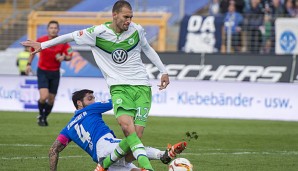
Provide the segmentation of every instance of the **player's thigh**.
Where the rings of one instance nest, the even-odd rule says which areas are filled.
[[[136,125],[143,127],[146,127],[146,125],[150,109],[151,109],[152,95],[151,91],[151,87],[147,86],[139,86],[138,85],[137,90],[138,88],[135,101],[136,109],[135,124]],[[141,128],[140,131],[143,131]]]
[[[114,111],[116,118],[123,115],[128,115],[133,117],[135,125],[137,125],[145,127],[146,125],[147,120],[149,112],[150,111],[152,98],[151,87],[147,86],[141,86],[121,85],[117,85],[115,86],[111,86],[110,90],[112,98],[113,103]]]
[[[112,87],[111,85],[110,91],[113,104],[114,113],[116,117],[117,118],[122,115],[128,115],[132,117],[135,117],[136,112],[136,108],[135,103],[133,97],[133,95],[130,90],[129,92],[130,86],[128,85],[113,85]]]

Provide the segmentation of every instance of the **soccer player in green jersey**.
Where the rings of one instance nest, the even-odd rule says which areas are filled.
[[[143,51],[146,55],[157,67],[161,74],[161,82],[159,86],[160,90],[165,89],[169,83],[169,78],[165,68],[158,55],[149,44],[145,37],[145,32],[142,26],[132,22],[133,14],[131,5],[127,1],[119,0],[114,5],[112,11],[112,22],[108,22],[100,25],[91,27],[83,30],[63,35],[49,41],[41,43],[35,42],[29,40],[21,43],[25,46],[29,46],[34,48],[36,53],[46,48],[62,43],[74,41],[80,45],[86,45],[90,46],[96,62],[103,74],[109,87],[114,107],[114,112],[118,122],[122,129],[125,137],[119,144],[113,153],[101,162],[102,170],[107,170],[109,166],[127,153],[131,151],[133,155],[137,160],[140,166],[146,170],[154,171],[144,149],[144,146],[140,139],[143,133],[151,106],[152,96],[151,91],[151,87],[147,73],[141,58],[141,51]]]

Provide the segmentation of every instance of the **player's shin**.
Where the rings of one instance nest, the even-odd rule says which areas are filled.
[[[129,145],[134,157],[136,158],[138,162],[141,167],[146,169],[154,171],[147,156],[144,146],[141,141],[138,137],[136,133],[133,133],[128,136],[127,137],[127,142]]]
[[[54,106],[48,103],[45,103],[45,114],[46,118],[51,112],[53,107]]]

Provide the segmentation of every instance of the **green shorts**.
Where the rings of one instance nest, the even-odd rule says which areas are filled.
[[[114,111],[116,118],[122,115],[128,115],[133,117],[135,125],[137,125],[145,127],[150,109],[151,107],[152,96],[151,91],[151,87],[147,86],[143,86],[135,85],[137,86],[127,85],[114,85],[110,87],[110,91],[112,99],[114,110]]]

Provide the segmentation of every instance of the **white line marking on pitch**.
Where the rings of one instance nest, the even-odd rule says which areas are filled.
[[[298,151],[279,151],[275,152],[227,152],[207,153],[183,153],[179,155],[185,156],[189,155],[192,156],[196,156],[213,155],[254,155],[258,154],[265,155],[298,155]],[[32,160],[41,159],[48,159],[48,157],[44,156],[40,156],[42,157],[1,157],[1,160],[17,160],[34,159]],[[77,156],[64,156],[58,157],[62,159],[65,158],[85,158],[90,156],[83,156],[79,155]]]
[[[265,155],[298,155],[298,151],[281,151],[265,152],[246,152],[242,151],[244,152],[212,152],[208,153],[210,152],[206,152],[200,153],[202,152],[196,153],[182,153],[179,155],[191,155],[195,156],[212,155],[254,155],[258,154]]]
[[[1,157],[1,160],[20,160],[31,159],[35,159],[33,160],[38,159],[48,159],[48,157],[42,156],[40,157]],[[90,156],[83,156],[79,155],[81,156],[60,156],[59,158],[63,159],[64,158],[85,158]]]
[[[17,147],[51,147],[51,144],[47,145],[35,144],[0,144],[0,146],[4,146]],[[73,144],[74,145],[69,145],[69,147],[77,147],[77,146]]]
[[[0,144],[0,146],[4,146],[19,147],[50,147],[51,145],[52,144],[47,145],[39,144]],[[236,151],[234,150],[239,151],[247,151],[250,149],[195,149],[198,151],[223,151],[232,150]],[[74,144],[70,144],[70,145],[67,146],[69,147],[76,147],[78,146]],[[167,147],[153,147],[159,149],[163,149]],[[190,150],[192,148],[186,148]]]

